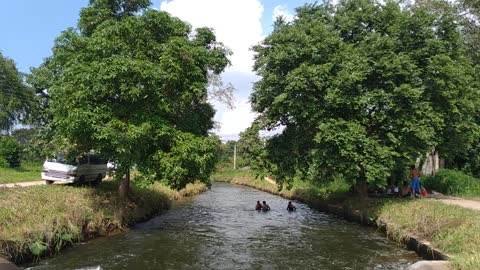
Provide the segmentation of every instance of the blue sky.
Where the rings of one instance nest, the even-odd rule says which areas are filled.
[[[237,104],[236,109],[232,111],[219,104],[215,104],[217,111],[215,119],[222,127],[216,132],[225,138],[235,138],[237,134],[249,125],[254,116],[249,110],[248,97],[251,91],[251,84],[258,79],[251,70],[251,62],[252,53],[247,49],[259,41],[270,32],[273,21],[273,14],[281,14],[291,17],[294,13],[294,8],[313,1],[297,0],[293,1],[281,0],[172,0],[168,1],[154,0],[152,7],[158,9],[164,10],[190,23],[195,27],[208,26],[216,29],[217,37],[233,50],[234,54],[232,59],[233,65],[225,73],[223,77],[226,82],[231,82],[237,89],[235,100]],[[14,60],[19,70],[28,74],[30,67],[36,67],[42,63],[44,58],[51,55],[51,48],[55,39],[61,32],[69,27],[75,27],[78,21],[80,9],[88,5],[88,0],[0,0],[0,52],[5,56]]]

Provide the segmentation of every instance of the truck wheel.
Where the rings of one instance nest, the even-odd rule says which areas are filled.
[[[100,173],[92,183],[93,186],[98,186],[101,182],[103,178],[103,175],[101,174]]]
[[[83,175],[81,176],[80,176],[77,182],[79,186],[84,186],[86,184],[85,180],[85,176]]]
[[[54,183],[54,181],[52,180],[45,180],[46,185],[50,185]]]

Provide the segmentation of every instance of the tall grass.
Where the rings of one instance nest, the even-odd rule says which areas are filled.
[[[177,192],[159,183],[155,183],[145,188],[133,186],[130,195],[130,200],[124,201],[117,196],[118,182],[104,181],[98,188],[55,185],[8,189],[0,187],[0,256],[16,262],[28,261],[38,256],[52,254],[58,252],[63,246],[99,235],[105,235],[112,232],[125,229],[129,224],[146,219],[162,210],[168,209],[175,198],[179,196]],[[198,184],[185,193],[179,194],[193,194],[198,189],[207,187]]]
[[[41,176],[42,162],[25,162],[27,161],[21,163],[21,166],[16,168],[6,168],[0,167],[0,184],[5,183],[13,183],[31,181],[36,181],[41,180]]]
[[[201,193],[207,190],[207,186],[204,183],[200,182],[196,182],[192,183],[188,183],[185,188],[184,188],[175,193],[176,198],[183,197],[189,197],[200,194]]]

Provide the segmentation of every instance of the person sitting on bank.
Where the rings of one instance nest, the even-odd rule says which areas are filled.
[[[407,181],[404,181],[402,186],[400,190],[400,196],[403,197],[408,197],[410,194],[410,187],[408,185]]]
[[[259,211],[262,210],[262,203],[261,205],[260,201],[257,201],[255,208],[255,210]]]
[[[287,209],[289,212],[294,211],[296,211],[296,207],[293,205],[291,201],[289,203],[288,201]]]
[[[394,185],[393,192],[394,196],[399,196],[400,192],[400,189],[396,181]]]
[[[269,211],[271,210],[270,206],[265,202],[267,201],[263,201],[262,210],[262,211],[267,212],[265,211]]]
[[[391,184],[387,187],[386,194],[389,195],[393,195],[393,190],[394,188],[392,184]]]

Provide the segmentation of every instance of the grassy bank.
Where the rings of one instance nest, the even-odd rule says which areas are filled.
[[[207,188],[204,184],[190,184],[183,190],[176,192],[165,186],[157,183],[145,188],[132,187],[131,202],[122,201],[117,194],[118,182],[105,181],[98,188],[55,185],[8,189],[0,189],[0,256],[18,263],[31,260],[38,256],[54,254],[67,245],[97,236],[105,235],[125,229],[132,223],[145,220],[160,211],[168,209],[175,198],[197,194]]]
[[[221,181],[250,186],[265,191],[291,199],[297,199],[312,205],[317,205],[318,201],[349,209],[353,212],[357,210],[364,213],[368,219],[372,221],[376,220],[380,224],[387,224],[389,237],[401,243],[406,237],[413,237],[418,240],[430,242],[432,247],[442,251],[450,256],[455,269],[471,270],[480,268],[480,212],[446,204],[430,199],[411,200],[407,199],[383,199],[379,198],[371,199],[367,209],[358,209],[358,200],[354,197],[347,196],[345,184],[330,184],[320,187],[298,182],[294,182],[291,189],[279,191],[276,186],[262,179],[256,179],[250,171],[241,171],[223,170],[213,176],[213,181]]]
[[[411,236],[431,242],[432,246],[444,252],[452,257],[452,262],[456,269],[480,269],[480,211],[471,210],[456,206],[449,205],[433,200],[423,199],[421,200],[397,200],[385,202],[383,206],[378,209],[377,214],[380,220],[388,224],[393,224],[389,229],[388,233],[394,239],[400,241],[407,236]]]
[[[37,181],[41,180],[42,162],[22,162],[20,167],[16,168],[0,168],[0,184],[7,183],[12,183],[32,181]]]

